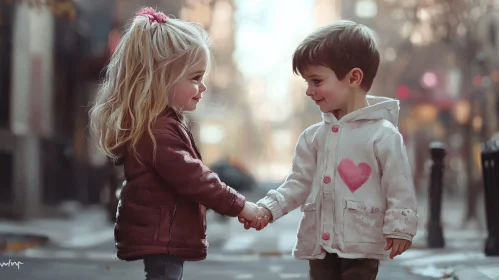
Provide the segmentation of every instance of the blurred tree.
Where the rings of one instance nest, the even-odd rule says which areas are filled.
[[[37,8],[39,9],[45,7],[49,8],[55,16],[61,17],[65,17],[73,22],[76,18],[76,8],[74,2],[71,0],[16,0],[19,1],[24,1],[28,2],[29,6],[33,8]],[[0,24],[2,24],[1,11],[4,5],[10,5],[14,4],[14,0],[0,0]]]
[[[392,1],[384,0],[390,4],[395,12],[402,15],[401,19],[404,23],[400,25],[400,32],[407,34],[407,38],[412,45],[417,47],[443,44],[449,50],[455,54],[455,63],[461,72],[461,90],[460,97],[470,101],[474,109],[467,117],[462,127],[464,139],[464,155],[466,162],[467,184],[467,207],[466,222],[477,218],[477,200],[480,189],[476,179],[480,175],[474,162],[473,146],[475,134],[473,128],[473,118],[480,110],[477,105],[481,102],[472,83],[473,77],[477,71],[486,76],[490,74],[493,63],[484,63],[483,57],[480,52],[483,48],[484,44],[492,42],[497,49],[496,40],[497,30],[489,28],[488,37],[480,36],[483,32],[478,28],[483,25],[483,21],[493,15],[497,5],[492,0],[430,0]],[[486,111],[484,122],[491,119],[497,118],[496,113],[499,108],[493,108]],[[497,55],[493,57],[487,57],[489,61],[497,61]],[[492,95],[497,99],[497,89]]]

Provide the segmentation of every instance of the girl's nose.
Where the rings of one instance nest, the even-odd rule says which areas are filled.
[[[199,90],[201,93],[206,91],[207,88],[205,84],[203,83],[205,82],[202,82],[200,87]]]

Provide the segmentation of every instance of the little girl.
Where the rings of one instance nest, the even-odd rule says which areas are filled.
[[[182,279],[184,261],[204,260],[207,253],[206,226],[206,207],[210,208],[223,215],[236,216],[252,221],[261,215],[256,204],[246,202],[243,196],[220,181],[218,176],[204,165],[182,112],[195,110],[206,89],[203,80],[210,63],[210,45],[207,33],[200,25],[171,18],[151,8],[144,8],[134,17],[112,57],[107,69],[106,78],[90,111],[90,125],[102,151],[117,163],[123,164],[127,183],[122,192],[116,215],[115,236],[118,258],[127,261],[143,259],[147,279]]]
[[[323,121],[308,128],[301,134],[296,147],[291,173],[279,188],[271,191],[257,203],[266,213],[267,219],[249,222],[240,217],[246,228],[253,227],[260,231],[270,221],[274,221],[298,207],[303,213],[293,254],[296,258],[309,260],[310,280],[362,280],[375,279],[378,273],[379,261],[387,258],[387,250],[391,250],[389,257],[393,258],[409,248],[417,228],[417,207],[411,171],[402,137],[398,130],[399,102],[392,99],[367,95],[376,75],[380,58],[373,32],[365,26],[349,21],[340,21],[319,29],[307,37],[296,50],[293,56],[293,70],[304,78],[308,85],[306,94],[322,111]]]

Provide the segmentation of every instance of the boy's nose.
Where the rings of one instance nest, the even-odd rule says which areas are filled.
[[[307,89],[306,91],[306,95],[308,96],[312,96],[313,95],[313,91],[311,89]]]

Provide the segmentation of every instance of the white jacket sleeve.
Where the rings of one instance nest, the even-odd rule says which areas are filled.
[[[411,241],[416,233],[418,220],[417,209],[417,205],[414,184],[405,146],[403,142],[402,135],[397,131],[381,142],[378,146],[378,159],[380,163],[382,172],[381,185],[385,195],[387,207],[384,220],[383,234],[388,238],[405,239]]]
[[[292,164],[292,168],[291,172],[287,177],[285,181],[280,187],[275,190],[270,190],[266,196],[257,202],[258,205],[269,209],[273,217],[272,222],[300,206],[304,204],[310,192],[316,168],[316,151],[307,136],[307,129],[301,135],[296,146]]]

